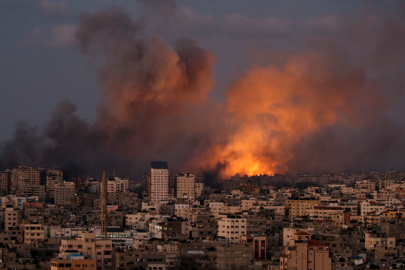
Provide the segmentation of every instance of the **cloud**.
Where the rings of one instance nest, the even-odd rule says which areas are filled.
[[[270,16],[265,18],[259,19],[252,19],[245,16],[237,13],[232,13],[234,14],[224,15],[222,23],[222,28],[224,33],[243,37],[262,37],[279,36],[286,35],[292,27],[292,23],[288,20],[282,19],[275,16]]]
[[[60,25],[54,26],[49,29],[45,31],[44,29],[38,28],[33,29],[32,31],[25,35],[23,39],[16,42],[19,47],[44,46],[55,48],[65,48],[71,46],[75,44],[75,33],[77,29],[77,25],[67,24]]]
[[[339,21],[338,17],[334,15],[328,15],[321,17],[311,18],[305,22],[305,25],[315,30],[324,31],[336,31],[341,30],[344,26],[341,21]]]
[[[0,0],[0,7],[7,8],[21,8],[25,9],[27,8],[31,8],[36,4],[34,0]]]
[[[47,0],[45,1],[41,1],[38,5],[41,11],[49,15],[67,15],[70,11],[70,9],[67,3],[66,2],[62,2],[52,1]]]
[[[142,4],[147,8],[153,12],[158,13],[164,16],[170,17],[175,15],[176,11],[177,4],[177,0],[138,0],[138,2]]]
[[[70,24],[62,24],[64,25],[60,25],[52,27],[51,31],[51,35],[45,42],[45,44],[51,47],[58,48],[63,48],[68,47],[74,44],[75,42],[75,33],[78,27],[78,26]]]

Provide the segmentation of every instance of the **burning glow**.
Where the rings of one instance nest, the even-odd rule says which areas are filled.
[[[318,131],[322,127],[331,125],[342,119],[347,118],[352,112],[352,98],[364,89],[364,74],[358,70],[342,67],[342,63],[316,53],[313,53],[293,58],[281,69],[274,67],[254,67],[235,83],[227,93],[226,110],[233,115],[229,122],[236,127],[236,132],[229,136],[225,144],[217,145],[208,151],[208,162],[207,167],[213,167],[217,164],[224,164],[224,168],[220,172],[220,177],[228,177],[237,173],[250,175],[265,174],[272,174],[286,171],[288,162],[292,156],[292,148],[307,134]]]

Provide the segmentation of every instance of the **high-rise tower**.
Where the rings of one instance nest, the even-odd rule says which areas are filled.
[[[101,235],[102,239],[107,239],[107,220],[108,216],[107,211],[107,179],[105,171],[104,170],[101,185],[101,194],[100,192],[101,200],[101,212],[100,216],[101,226]]]
[[[167,162],[151,162],[151,172],[149,178],[149,201],[156,203],[167,200],[169,191],[169,177],[168,166]]]

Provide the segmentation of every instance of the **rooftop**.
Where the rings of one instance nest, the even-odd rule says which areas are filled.
[[[151,165],[152,169],[168,169],[168,165],[167,162],[161,161],[154,161],[156,162],[151,162]]]

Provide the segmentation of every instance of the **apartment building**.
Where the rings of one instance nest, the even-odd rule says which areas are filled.
[[[314,219],[329,219],[335,221],[337,225],[342,225],[344,220],[344,216],[343,211],[344,213],[344,208],[340,206],[315,205],[317,206],[313,206],[313,208],[308,211],[309,216],[313,218]]]
[[[48,197],[52,198],[56,195],[54,193],[56,185],[60,185],[63,184],[63,173],[61,170],[55,169],[47,169],[45,173],[45,180],[46,192],[48,196]]]
[[[112,240],[97,240],[94,232],[84,232],[80,238],[72,239],[61,239],[60,251],[59,255],[62,257],[65,257],[73,251],[77,251],[80,255],[95,259],[96,261],[97,270],[107,270],[112,269],[113,263],[113,256],[114,250],[112,244]]]
[[[241,236],[241,244],[244,244],[252,248],[253,259],[256,260],[266,260],[267,258],[267,237],[265,236]]]
[[[376,186],[375,182],[367,180],[363,180],[361,181],[356,181],[355,185],[355,189],[366,189],[368,191],[374,191],[376,190]]]
[[[365,244],[365,248],[368,250],[374,250],[375,247],[385,247],[389,248],[391,247],[395,247],[396,243],[396,241],[395,237],[389,237],[385,234],[384,233],[376,234],[372,234],[367,232],[364,234]]]
[[[149,197],[149,201],[153,203],[158,203],[158,202],[167,200],[169,196],[169,175],[168,166],[167,162],[151,162],[151,171],[149,177],[148,185]]]
[[[0,190],[2,190],[4,192],[9,193],[11,188],[11,178],[12,172],[11,170],[8,170],[0,172]]]
[[[11,206],[6,206],[4,214],[4,220],[5,230],[9,230],[10,228],[17,227],[22,223],[22,219],[23,215],[22,210],[16,209],[14,209],[14,207],[10,205]]]
[[[129,179],[122,178],[118,177],[114,177],[112,181],[110,178],[107,182],[107,193],[110,194],[116,193],[119,192],[128,192],[129,190]]]
[[[66,258],[57,258],[51,259],[50,266],[50,270],[80,270],[84,269],[89,270],[96,270],[97,268],[95,259],[89,259],[84,257],[79,254],[74,254],[74,253],[66,256]]]
[[[222,236],[226,238],[227,239],[229,244],[239,243],[241,239],[242,236],[246,236],[247,228],[247,219],[239,216],[235,216],[229,215],[228,216],[218,221],[218,236]]]
[[[327,244],[316,240],[305,240],[303,241],[293,241],[289,246],[284,246],[280,258],[280,270],[288,269],[301,270],[316,270],[314,269],[331,270],[332,268],[332,260],[329,256],[329,252]]]
[[[27,224],[22,224],[21,227],[23,231],[24,239],[24,243],[26,244],[37,243],[43,243],[46,237],[44,225],[40,224],[33,224],[29,223]]]
[[[71,198],[75,196],[75,183],[73,182],[63,182],[62,184],[58,184],[56,185],[54,190],[55,196],[55,204],[58,205],[66,205]]]
[[[34,186],[40,185],[40,174],[41,170],[40,169],[28,166],[19,166],[18,168],[14,169],[13,169],[11,178],[12,182],[12,186],[19,190],[22,190],[25,186],[29,185]]]
[[[193,174],[187,173],[185,174],[179,174],[175,175],[175,197],[178,198],[182,198],[186,197],[190,200],[194,200],[195,196],[195,177]]]
[[[308,215],[310,210],[316,205],[319,205],[319,199],[301,198],[299,199],[291,200],[287,200],[286,207],[287,207],[288,215],[291,217],[295,217],[304,216]]]

